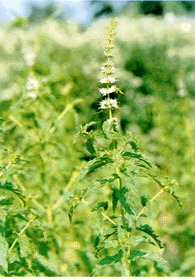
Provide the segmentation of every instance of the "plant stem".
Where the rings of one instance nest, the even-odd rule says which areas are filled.
[[[166,189],[170,188],[168,186],[162,189],[161,188],[161,192],[160,190],[151,200],[150,198],[150,202],[154,201],[159,195],[165,191],[165,189]],[[144,206],[143,208],[137,216],[136,219],[137,221],[141,215],[142,215],[145,210],[147,206]]]
[[[113,224],[115,225],[117,224],[104,213],[100,211],[100,212],[104,218],[105,218]],[[82,202],[88,205],[93,208],[89,203],[89,202],[84,199],[82,199]]]
[[[26,225],[20,232],[18,235],[19,236],[21,236],[23,233],[30,225],[37,217],[38,216],[34,216]],[[10,253],[14,247],[16,243],[18,240],[18,238],[16,238],[9,249],[8,253]]]
[[[112,109],[110,107],[109,112],[109,119],[112,119]]]
[[[126,277],[131,276],[131,263],[129,259],[128,258],[128,257],[130,253],[130,245],[127,249],[127,252],[125,249],[124,253],[124,257],[123,258],[124,262],[123,266],[124,266],[122,270],[122,276]],[[122,218],[122,222],[124,229],[126,225],[125,220],[124,211],[121,204],[120,203],[120,209]],[[118,189],[121,190],[122,186],[122,183],[120,178],[117,178]],[[117,166],[116,170],[116,174],[120,175],[119,174],[119,169]],[[130,234],[128,231],[128,238],[130,238]],[[128,266],[128,271],[127,269]]]

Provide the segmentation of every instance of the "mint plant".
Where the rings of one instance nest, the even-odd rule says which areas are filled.
[[[116,84],[116,79],[115,75],[116,69],[112,60],[113,56],[113,46],[114,30],[117,22],[117,18],[112,21],[108,34],[106,48],[104,55],[106,59],[101,69],[102,75],[100,82],[99,91],[103,98],[98,105],[99,110],[107,113],[107,119],[103,122],[101,131],[94,130],[96,123],[92,122],[79,128],[74,140],[75,144],[78,138],[85,139],[87,151],[91,154],[92,159],[85,164],[80,173],[77,183],[77,188],[72,196],[73,204],[69,212],[69,216],[70,222],[73,222],[75,210],[79,208],[79,204],[85,204],[91,211],[89,218],[94,235],[94,247],[96,263],[91,275],[96,276],[106,275],[125,276],[163,276],[168,275],[169,269],[168,263],[162,258],[163,250],[163,244],[153,227],[153,221],[157,217],[159,210],[159,198],[166,199],[165,193],[169,193],[181,205],[180,201],[175,192],[177,185],[175,181],[167,177],[163,177],[157,167],[144,155],[140,151],[135,137],[130,133],[123,135],[120,129],[120,124],[119,117],[115,116],[115,111],[120,110],[118,94],[124,94]],[[151,189],[156,191],[155,195],[150,195],[154,192]],[[88,187],[85,188],[81,187],[84,185]]]

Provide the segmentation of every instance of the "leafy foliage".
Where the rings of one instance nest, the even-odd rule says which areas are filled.
[[[145,17],[131,18],[131,25],[125,16],[121,15],[116,31],[115,39],[114,60],[117,66],[117,75],[123,94],[119,95],[120,108],[117,113],[121,120],[121,130],[117,131],[116,126],[105,121],[107,116],[105,111],[98,111],[99,97],[97,87],[104,43],[102,39],[102,30],[109,21],[98,21],[84,30],[76,24],[60,22],[50,18],[38,25],[33,25],[25,19],[17,18],[7,26],[0,28],[1,33],[0,54],[1,59],[0,132],[0,272],[2,276],[44,277],[57,276],[127,276],[130,264],[133,276],[194,276],[194,165],[194,71],[195,61],[192,53],[194,49],[193,24],[189,19],[180,19],[171,14],[161,18]],[[174,198],[182,208],[180,209],[170,195]],[[174,23],[167,21],[171,15]],[[177,179],[178,184],[168,177]],[[130,16],[127,8],[124,13]],[[168,260],[170,268],[163,259]]]

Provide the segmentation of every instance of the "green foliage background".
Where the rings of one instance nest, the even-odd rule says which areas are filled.
[[[0,84],[0,120],[1,124],[0,169],[1,182],[0,215],[0,274],[8,276],[90,276],[94,265],[97,261],[94,255],[94,247],[96,235],[96,229],[101,227],[102,219],[86,204],[72,205],[72,196],[80,196],[83,190],[88,187],[95,176],[100,178],[105,171],[89,175],[84,182],[76,183],[80,170],[87,160],[93,158],[85,146],[86,139],[81,138],[74,144],[74,137],[77,132],[76,128],[92,121],[97,121],[96,129],[99,130],[106,116],[98,111],[98,103],[101,98],[98,90],[101,66],[107,29],[111,19],[98,20],[85,29],[72,22],[59,21],[49,18],[37,25],[17,17],[12,23],[0,28],[1,39],[0,46],[1,79]],[[195,106],[194,94],[195,82],[195,44],[194,25],[189,19],[177,17],[173,23],[168,22],[168,18],[157,18],[150,16],[129,17],[127,13],[119,18],[115,38],[114,61],[118,68],[117,73],[118,84],[124,93],[119,100],[121,125],[124,134],[130,131],[138,140],[141,151],[159,167],[162,173],[176,179],[179,184],[177,192],[183,205],[182,209],[165,193],[151,211],[151,217],[156,217],[152,224],[165,246],[163,256],[170,266],[169,276],[195,276],[195,228],[195,204],[194,189],[195,177],[194,158],[195,120],[194,116]],[[39,92],[35,99],[28,96],[26,85],[30,73],[40,82]],[[35,63],[31,69],[26,64],[23,53],[30,48],[36,53]],[[120,271],[115,267],[109,266],[97,272],[99,276],[120,276]],[[151,266],[144,276],[164,276],[163,271],[156,271]],[[155,194],[156,188],[148,186],[143,188],[143,195],[150,196]],[[25,206],[14,192],[16,187],[24,194]],[[94,197],[93,190],[87,195],[87,200],[97,204],[98,197]],[[100,188],[98,196],[107,198],[111,194]],[[185,22],[190,23],[193,27],[186,31],[182,27]],[[10,182],[11,193],[7,188],[6,182]],[[70,223],[70,208],[74,214]]]

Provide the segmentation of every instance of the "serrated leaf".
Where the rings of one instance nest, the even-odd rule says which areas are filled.
[[[95,149],[93,145],[93,140],[90,138],[89,138],[86,143],[87,150],[93,155],[97,154],[96,153]]]
[[[145,241],[144,237],[142,236],[131,236],[130,239],[130,245],[135,246],[139,245],[140,243]]]
[[[149,174],[148,174],[150,177],[154,179],[154,180],[161,188],[165,188],[165,185],[158,179],[157,178],[155,175]]]
[[[149,236],[143,236],[143,237],[148,243],[153,245],[158,246],[157,244],[152,241],[150,241],[152,240],[147,237]]]
[[[148,213],[148,217],[151,224],[153,221],[157,216],[159,212],[159,205],[158,201],[151,201],[153,202],[148,201],[147,205]]]
[[[108,205],[108,201],[104,202],[99,202],[98,204],[98,208],[103,207],[105,211],[106,209],[107,211]]]
[[[117,230],[115,230],[111,233],[107,233],[109,234],[104,235],[104,240],[105,240],[117,232]]]
[[[108,256],[103,259],[99,262],[99,265],[103,265],[101,266],[108,264],[114,263],[121,262],[122,256],[123,256],[123,252],[122,250],[118,250],[120,251],[116,254],[112,256]]]
[[[0,201],[0,205],[3,206],[8,205],[12,205],[12,198],[7,198],[9,199],[2,198]]]
[[[25,202],[24,197],[21,193],[19,189],[15,188],[17,187],[15,186],[10,182],[6,181],[4,184],[0,183],[0,189],[2,189],[10,191],[18,196],[25,206]]]
[[[101,167],[107,165],[105,164],[111,163],[114,161],[106,155],[105,155],[102,157],[96,158],[90,161],[85,165],[81,171],[79,176],[77,180],[78,182],[85,176],[89,173],[92,172],[97,169]]]
[[[150,168],[153,168],[153,166],[151,162],[143,157],[140,153],[126,152],[125,151],[122,155],[122,156],[127,157],[134,158],[138,159],[138,160],[143,162],[147,164]],[[143,167],[145,167],[144,165]]]
[[[141,257],[147,254],[146,252],[138,250],[134,250],[136,251],[131,251],[130,253],[130,257],[129,255],[128,259],[132,260],[136,258]]]
[[[133,228],[128,226],[128,225],[123,226],[122,224],[121,227],[122,228],[124,229],[128,232],[132,232]]]
[[[0,233],[0,265],[6,273],[7,271],[8,273],[8,263],[7,259],[8,255],[8,245],[6,240]]]
[[[134,211],[132,209],[126,201],[126,198],[124,194],[129,191],[124,187],[122,188],[121,189],[119,193],[119,199],[123,208],[125,209],[125,211],[131,215],[135,215]]]
[[[160,248],[164,248],[163,247],[160,240],[157,238],[160,237],[156,234],[155,233],[153,229],[147,224],[143,225],[138,226],[140,227],[136,227],[136,229],[144,232],[151,236],[156,242]]]
[[[93,208],[92,211],[96,211],[101,207],[103,207],[105,211],[106,209],[107,211],[108,206],[108,202],[107,201],[105,202],[99,202],[98,205]]]
[[[152,254],[151,256],[150,254],[146,256],[146,258],[151,260],[155,262],[155,267],[158,271],[162,272],[165,271],[163,272],[167,272],[169,271],[169,267],[168,262],[161,257],[157,255]]]
[[[130,140],[128,143],[131,145],[132,149],[136,152],[140,151],[139,150],[137,143],[133,140]]]
[[[179,198],[175,193],[175,192],[170,190],[166,190],[166,192],[167,192],[172,196],[174,197],[172,198],[176,198],[175,199],[178,203],[181,208],[182,206],[182,204]]]
[[[100,182],[99,183],[103,185],[107,183],[108,182],[112,182],[117,179],[120,179],[119,175],[114,173],[113,175],[112,173],[113,177],[101,179],[96,181]]]
[[[31,255],[32,252],[31,251],[30,239],[25,235],[22,235],[18,237],[18,240],[20,248],[20,253],[22,257],[26,258]]]
[[[135,215],[134,211],[132,209],[126,201],[126,198],[124,194],[129,191],[128,190],[128,189],[124,187],[119,190],[115,187],[110,188],[113,190],[113,210],[115,210],[119,199],[120,201],[120,202],[125,211],[131,215]]]
[[[51,258],[47,258],[41,255],[37,255],[37,258],[38,262],[46,268],[46,270],[48,270],[52,272],[53,272],[54,275],[52,276],[57,276],[58,272],[59,273],[58,269],[57,260],[56,261],[54,256],[54,258],[49,257]]]

